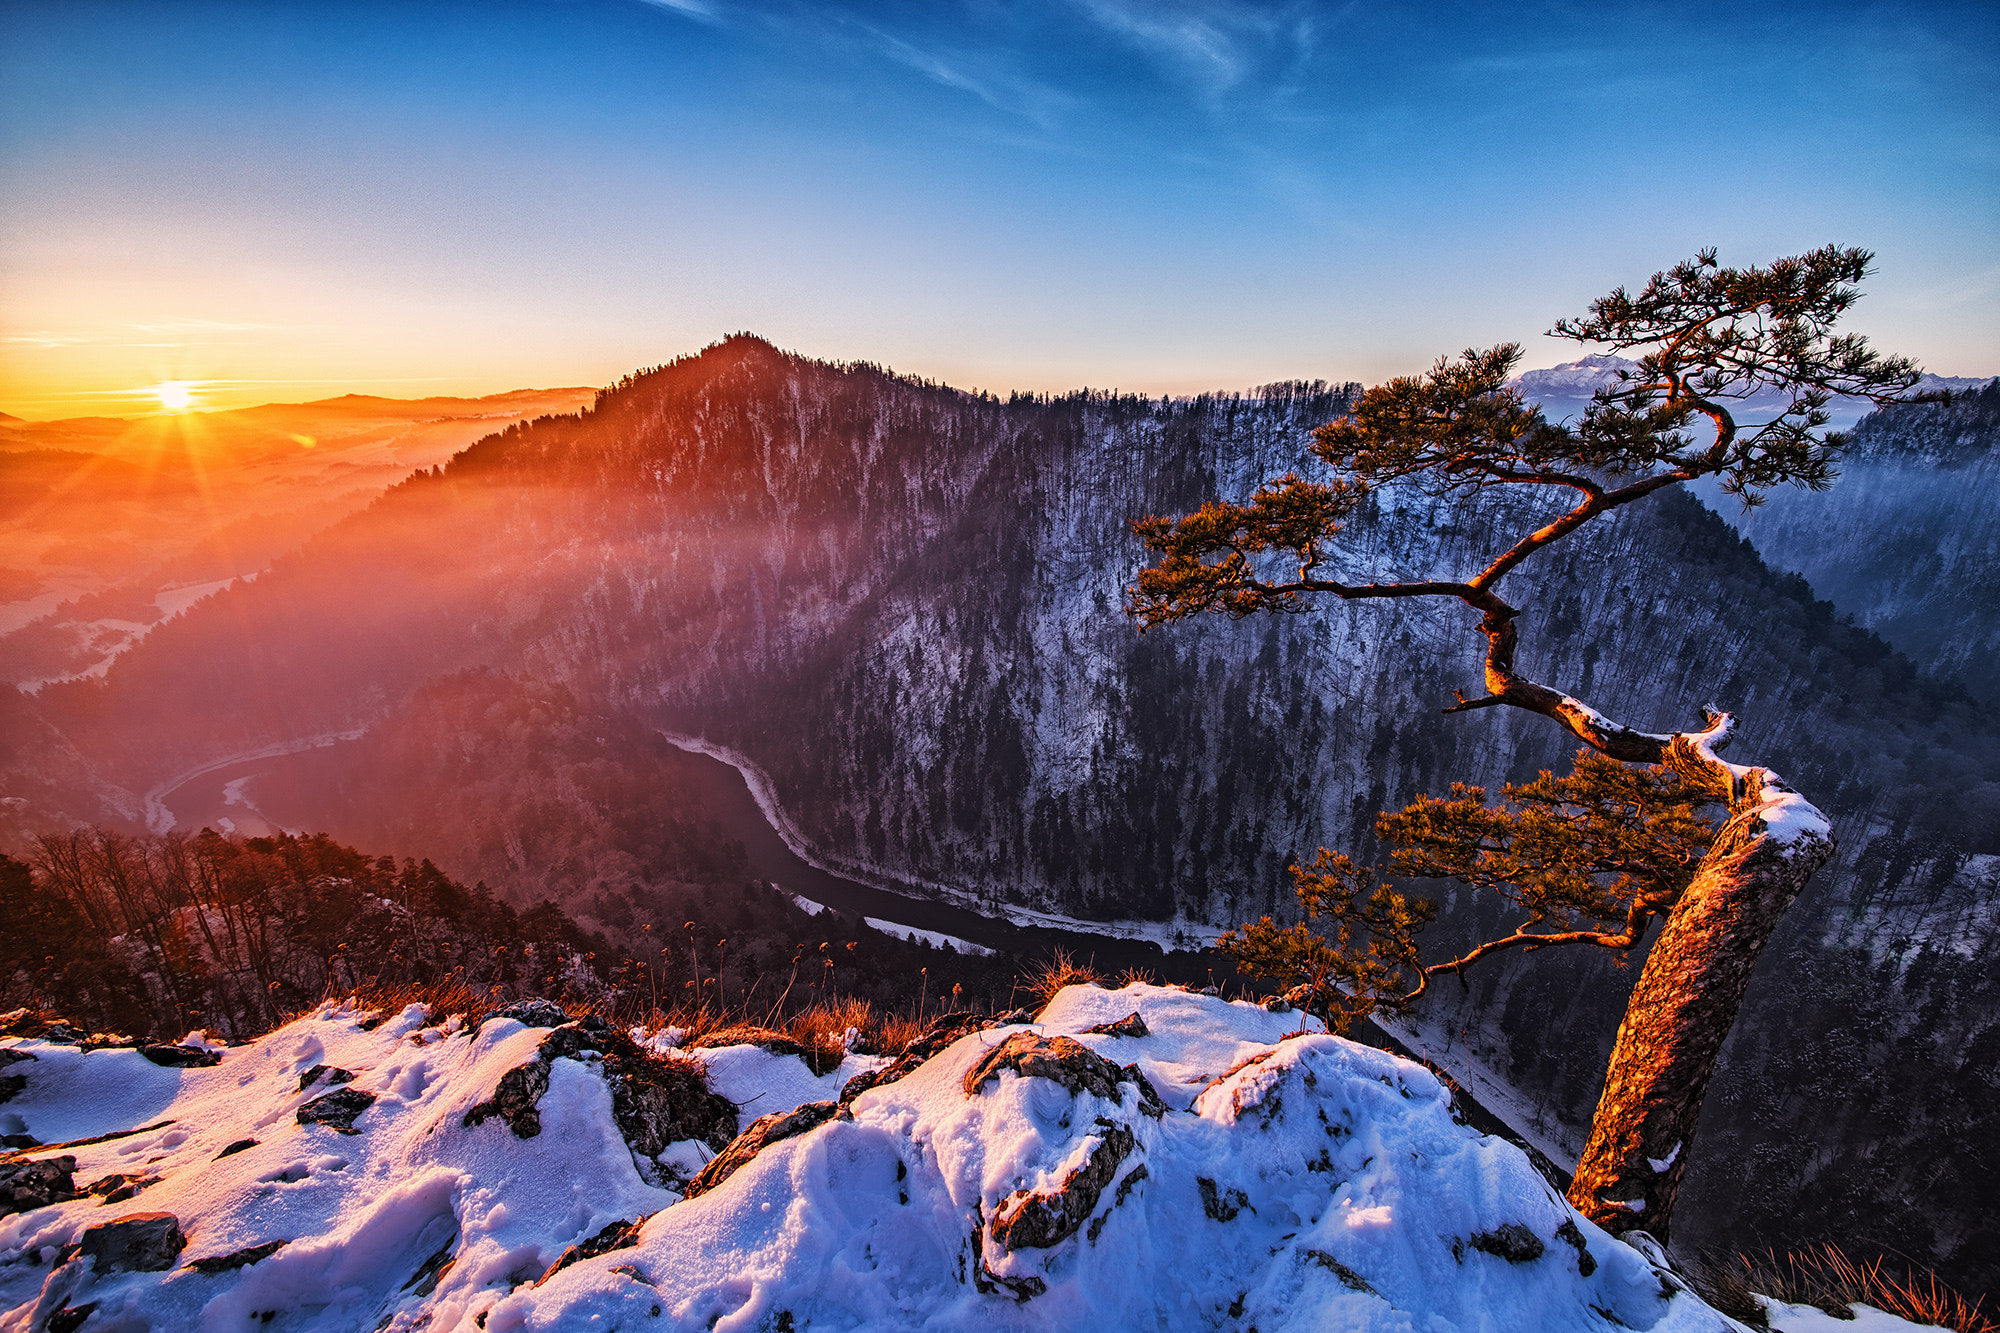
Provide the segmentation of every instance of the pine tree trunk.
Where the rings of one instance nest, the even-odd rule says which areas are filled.
[[[1702,1105],[1719,1050],[1736,1016],[1756,961],[1778,922],[1809,879],[1835,850],[1831,829],[1824,815],[1766,769],[1728,766],[1697,738],[1676,737],[1667,759],[1683,777],[1729,794],[1731,815],[1654,944],[1624,1015],[1590,1137],[1567,1197],[1582,1212],[1614,1235],[1641,1229],[1664,1242]]]

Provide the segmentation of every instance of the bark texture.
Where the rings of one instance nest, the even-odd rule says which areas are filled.
[[[1726,726],[1712,732],[1674,737],[1666,760],[1688,780],[1703,782],[1729,800],[1731,816],[1656,940],[1620,1026],[1591,1133],[1568,1196],[1573,1205],[1612,1234],[1643,1230],[1664,1241],[1707,1087],[1723,1041],[1738,1013],[1753,967],[1777,924],[1812,874],[1834,853],[1834,841],[1826,818],[1767,769],[1729,766],[1713,754]]]

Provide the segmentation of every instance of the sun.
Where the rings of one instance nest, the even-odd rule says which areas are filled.
[[[183,381],[166,381],[153,385],[149,392],[159,400],[162,410],[170,412],[185,412],[192,406],[195,395],[195,387],[192,383]]]

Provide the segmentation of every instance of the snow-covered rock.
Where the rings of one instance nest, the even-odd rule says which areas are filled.
[[[0,1220],[0,1329],[79,1328],[370,1330],[693,1328],[1062,1329],[1703,1330],[1734,1327],[1647,1258],[1573,1212],[1515,1149],[1455,1121],[1446,1090],[1422,1067],[1300,1025],[1300,1016],[1169,988],[1065,989],[1031,1025],[934,1027],[928,1060],[857,1058],[818,1078],[798,1058],[741,1046],[705,1052],[711,1081],[751,1115],[791,1115],[804,1128],[769,1140],[695,1198],[647,1182],[709,1157],[694,1143],[639,1161],[618,1127],[603,1059],[554,1055],[589,1029],[526,1027],[511,1017],[433,1026],[420,1006],[363,1031],[358,1011],[330,1004],[207,1067],[161,1068],[132,1051],[90,1051],[25,1040],[29,1085],[9,1106],[46,1145],[21,1158],[74,1157],[76,1179],[151,1178],[136,1198],[110,1207],[88,1194]],[[187,1240],[168,1271],[129,1271],[93,1260],[92,1229],[123,1220],[165,1231]],[[498,1118],[467,1124],[512,1070],[544,1064],[538,1134],[523,1138]],[[301,1077],[324,1066],[355,1072],[349,1088],[374,1095],[345,1133],[297,1114],[326,1087]]]

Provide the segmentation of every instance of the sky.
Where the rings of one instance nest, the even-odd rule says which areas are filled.
[[[1223,0],[924,0],[879,4],[753,0],[487,0],[477,3],[0,1],[0,410],[30,419],[161,410],[151,385],[177,381],[197,408],[371,393],[410,397],[605,383],[744,330],[816,358],[868,362],[969,388],[1184,393],[1301,378],[1376,382],[1467,347],[1522,341],[1531,367],[1592,351],[1540,335],[1557,319],[1710,245],[1739,266],[1834,242],[1875,251],[1875,270],[1848,326],[1946,376],[2000,371],[2000,7],[1981,5],[1228,3]]]

